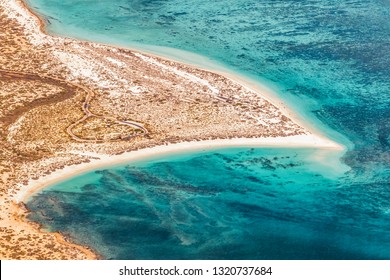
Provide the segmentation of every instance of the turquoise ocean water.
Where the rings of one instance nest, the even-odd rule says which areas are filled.
[[[170,0],[99,0],[27,0],[30,6],[49,21],[47,28],[50,33],[148,50],[173,57],[177,56],[174,49],[200,54],[216,64],[271,87],[283,101],[329,136],[349,147],[340,164],[322,151],[306,149],[229,149],[187,153],[109,168],[73,178],[44,190],[29,200],[30,218],[43,224],[48,230],[61,231],[80,243],[89,245],[107,258],[122,259],[390,259],[390,74],[390,0],[323,1],[231,0],[208,1]]]

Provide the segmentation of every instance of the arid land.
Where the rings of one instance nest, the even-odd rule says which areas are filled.
[[[218,139],[266,139],[278,137],[280,143],[292,136],[310,139],[303,144],[333,147],[331,142],[309,143],[314,135],[291,119],[286,112],[276,107],[260,93],[221,75],[139,52],[98,44],[51,36],[42,32],[43,23],[29,12],[20,0],[0,0],[0,211],[0,259],[92,259],[100,257],[87,248],[70,243],[61,234],[42,232],[38,225],[27,222],[25,218],[27,211],[20,199],[21,193],[31,192],[37,187],[37,183],[64,170],[77,170],[77,166],[86,166],[135,151],[169,144]]]

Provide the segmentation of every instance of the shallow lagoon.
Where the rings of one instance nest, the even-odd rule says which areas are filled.
[[[181,159],[166,158],[141,164],[132,164],[126,169],[115,168],[65,182],[47,190],[32,199],[27,205],[34,211],[30,218],[41,222],[49,229],[63,231],[79,242],[90,245],[107,258],[133,258],[137,259],[162,258],[272,258],[346,259],[389,258],[390,246],[390,120],[390,2],[386,0],[269,1],[265,0],[211,1],[167,0],[77,1],[73,0],[28,0],[32,7],[49,19],[48,31],[65,36],[148,49],[172,56],[173,50],[158,47],[170,47],[200,54],[234,71],[272,87],[280,98],[298,113],[334,139],[347,144],[346,137],[354,144],[342,159],[351,169],[337,175],[320,161],[307,161],[309,155],[302,150],[268,149],[219,151],[220,156],[209,154],[193,154]],[[271,159],[271,168],[258,158]],[[282,168],[290,163],[294,166]]]
[[[274,149],[232,148],[174,155],[170,158],[156,158],[91,172],[71,179],[45,189],[26,203],[32,212],[28,218],[43,224],[47,230],[62,232],[78,242],[90,246],[108,259],[354,259],[389,258],[390,237],[387,233],[390,228],[389,209],[382,208],[390,198],[390,194],[377,189],[363,190],[364,186],[343,187],[349,180],[347,175],[341,175],[336,168],[326,167],[312,157],[321,151],[311,149]]]

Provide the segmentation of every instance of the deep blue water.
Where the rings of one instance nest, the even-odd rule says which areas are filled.
[[[98,174],[70,180],[67,191],[62,184],[46,189],[27,204],[33,211],[31,218],[42,223],[52,230],[62,230],[80,242],[87,243],[108,258],[244,258],[310,258],[328,259],[339,258],[390,258],[390,105],[390,0],[357,0],[353,1],[319,0],[306,1],[248,0],[191,1],[187,0],[99,0],[27,0],[29,4],[49,20],[48,31],[61,35],[139,48],[152,46],[176,48],[200,54],[241,74],[271,86],[286,103],[336,140],[347,143],[346,138],[353,144],[342,160],[351,170],[335,175],[319,162],[306,162],[308,151],[279,149],[257,149],[253,152],[232,150],[215,153],[186,155],[185,159],[167,158],[141,165],[133,164],[123,169],[109,169]],[[266,156],[272,158],[270,165],[292,163],[291,167],[268,168],[261,159]]]

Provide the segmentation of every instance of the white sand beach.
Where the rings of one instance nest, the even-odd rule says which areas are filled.
[[[3,58],[8,64],[8,69],[3,69],[5,77],[36,79],[37,83],[76,91],[72,101],[63,100],[67,105],[48,104],[43,114],[28,108],[9,123],[5,124],[4,147],[9,146],[9,154],[4,162],[8,169],[0,177],[4,182],[2,202],[3,206],[0,225],[6,229],[12,237],[1,254],[5,258],[25,258],[28,251],[16,254],[12,251],[20,247],[27,250],[29,246],[33,248],[41,246],[30,242],[33,236],[44,237],[50,246],[42,247],[43,254],[35,254],[30,258],[93,258],[94,254],[88,250],[84,251],[63,239],[59,234],[50,234],[31,226],[25,218],[26,210],[19,207],[33,194],[39,190],[82,173],[100,168],[182,152],[234,147],[259,147],[312,148],[339,152],[341,157],[347,148],[324,136],[309,123],[290,110],[272,91],[226,70],[216,69],[202,69],[140,50],[127,50],[112,46],[69,39],[44,33],[44,23],[20,0],[0,0],[0,6],[5,16],[20,28],[21,32],[10,47],[12,51],[19,48],[23,58],[33,50],[39,50],[36,64],[29,66],[26,60],[14,65],[14,58]],[[103,139],[98,144],[89,139],[81,143],[73,141],[66,132],[70,124],[82,119],[82,92],[87,87],[94,97],[93,106],[102,114],[111,114],[110,119],[127,119],[131,112],[136,116],[130,116],[134,123],[147,126],[151,134],[144,138],[139,137],[132,141],[105,141],[108,125],[104,124],[99,128],[103,133]],[[54,119],[52,128],[40,131],[41,124]],[[132,79],[136,73],[143,84],[138,86]],[[138,72],[126,72],[125,68],[137,68]],[[133,112],[126,111],[125,103],[132,108]],[[27,132],[28,139],[17,136]],[[26,45],[17,45],[21,37]],[[51,254],[51,247],[56,248],[56,254]],[[37,130],[36,135],[28,134],[33,130]],[[14,157],[19,157],[20,162],[15,163]],[[127,104],[130,98],[135,104]],[[44,154],[34,155],[37,150]],[[32,136],[36,137],[35,141],[30,140]]]

